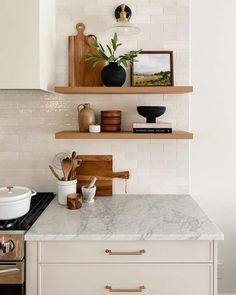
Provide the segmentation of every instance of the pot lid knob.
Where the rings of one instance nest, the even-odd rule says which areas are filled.
[[[6,188],[8,189],[8,193],[12,193],[13,186],[7,186]]]

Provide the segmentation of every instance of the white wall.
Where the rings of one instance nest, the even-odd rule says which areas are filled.
[[[236,136],[235,128],[236,124],[236,19],[235,15],[236,9],[236,0],[192,0],[192,82],[195,88],[191,104],[191,128],[195,135],[191,148],[191,193],[207,212],[218,224],[225,234],[225,241],[220,244],[220,261],[224,263],[223,268],[223,279],[219,283],[221,293],[236,293],[236,253],[235,249],[236,239]]]

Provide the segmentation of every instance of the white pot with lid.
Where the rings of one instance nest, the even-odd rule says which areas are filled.
[[[4,187],[0,188],[0,220],[4,220],[13,219],[20,217],[24,215],[28,212],[30,208],[31,198],[32,196],[36,195],[36,192],[32,192],[29,188],[20,186],[10,186],[8,187]]]

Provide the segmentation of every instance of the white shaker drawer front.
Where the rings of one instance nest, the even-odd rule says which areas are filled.
[[[43,241],[39,243],[39,263],[165,263],[179,263],[212,262],[213,256],[212,243],[208,241],[126,241],[62,241]]]
[[[72,295],[107,295],[111,293],[141,293],[149,295],[213,295],[212,284],[212,266],[207,264],[203,265],[180,265],[176,264],[154,265],[125,265],[121,264],[113,265],[94,265],[82,264],[78,265],[60,264],[43,264],[39,266],[39,295],[63,295],[67,294]]]

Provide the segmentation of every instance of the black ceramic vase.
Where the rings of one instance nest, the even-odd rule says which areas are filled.
[[[126,73],[125,69],[121,66],[120,66],[115,62],[111,62],[113,63],[110,63],[102,69],[101,76],[103,82],[105,86],[112,87],[112,86],[116,87],[120,87],[121,86],[125,83],[126,77]]]

